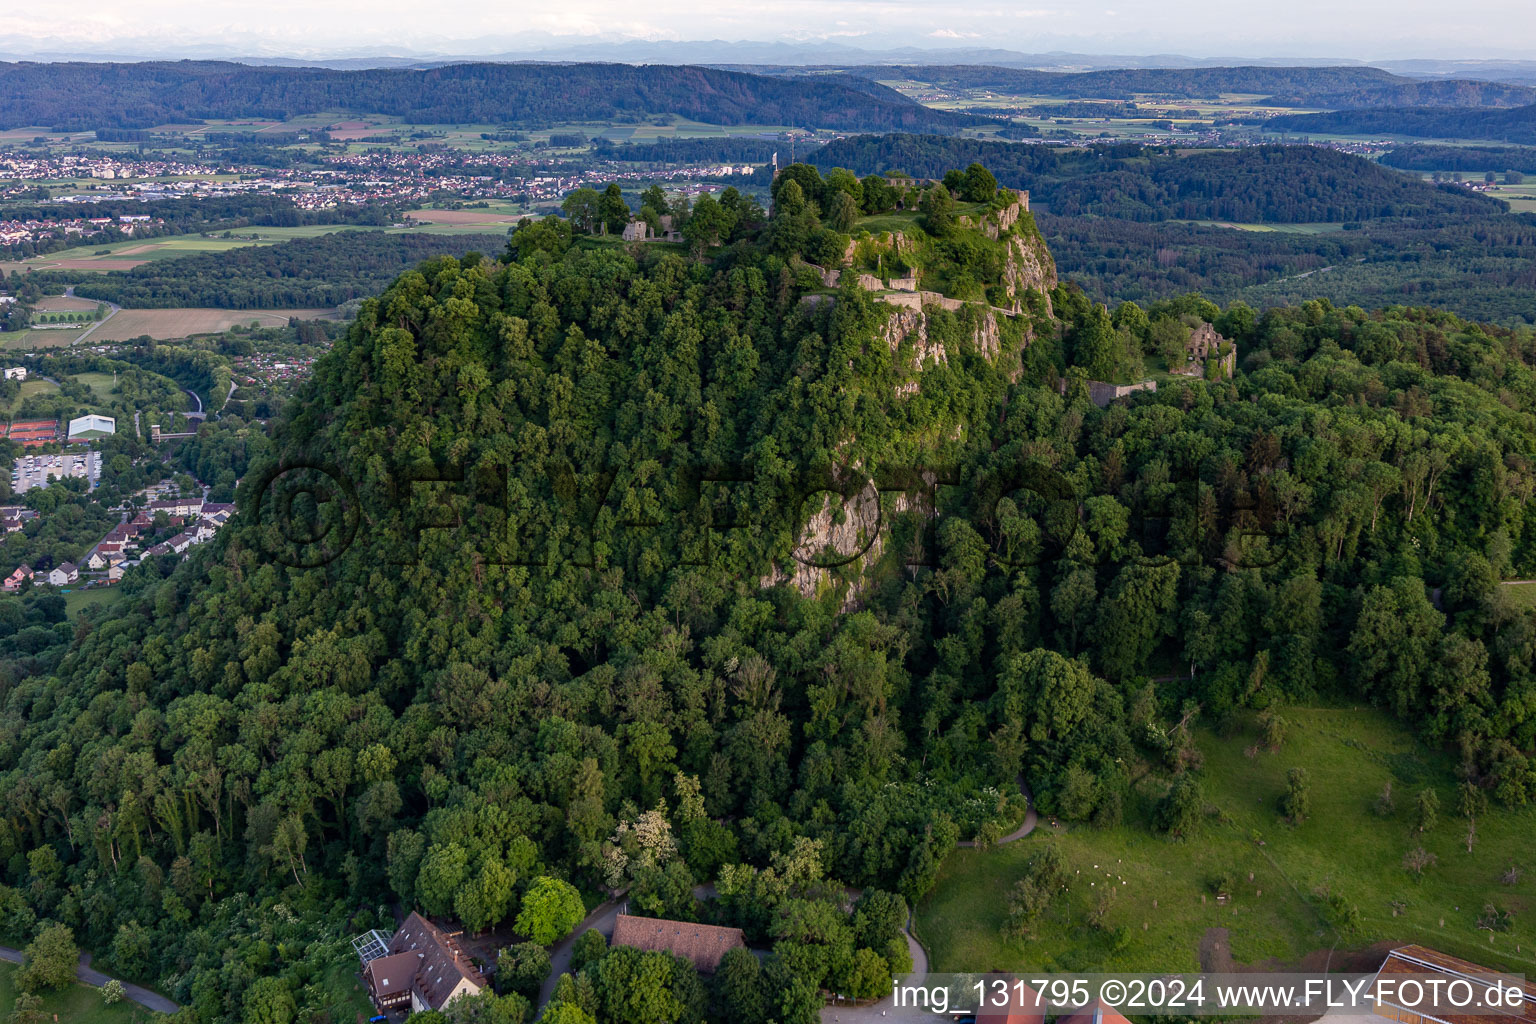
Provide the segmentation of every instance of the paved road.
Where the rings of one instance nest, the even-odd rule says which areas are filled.
[[[1024,779],[1020,775],[1018,782],[1020,788],[1028,803],[1026,814],[1020,827],[996,841],[998,845],[1014,842],[1029,834],[1036,826],[1038,820],[1031,793]],[[956,843],[959,848],[973,848],[977,845],[975,841],[963,840]]]
[[[106,316],[92,324],[88,329],[76,338],[73,344],[79,344],[87,340],[89,336],[103,324],[104,324],[122,308],[114,303],[107,302],[109,310]],[[74,297],[74,286],[70,286],[65,289],[64,295],[70,297]]]
[[[539,992],[536,1008],[541,1011],[552,997],[559,978],[563,973],[569,973],[574,943],[583,932],[595,928],[608,939],[613,935],[616,916],[626,901],[622,896],[600,905],[578,924],[568,936],[550,949],[551,970]]]
[[[125,997],[152,1011],[169,1014],[175,1013],[181,1008],[175,1002],[157,993],[129,982],[121,982]],[[76,972],[77,979],[84,984],[99,988],[112,979],[107,975],[90,967],[91,956],[87,953],[81,955]],[[22,952],[13,948],[0,946],[0,959],[20,964],[25,962]]]

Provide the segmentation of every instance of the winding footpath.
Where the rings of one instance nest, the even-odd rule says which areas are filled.
[[[173,1015],[180,1009],[179,1005],[158,993],[126,981],[120,981],[126,998],[152,1011]],[[81,955],[76,970],[76,976],[79,982],[99,989],[113,979],[90,966],[91,956],[87,953]],[[0,946],[0,959],[18,964],[25,963],[22,951],[10,947]]]

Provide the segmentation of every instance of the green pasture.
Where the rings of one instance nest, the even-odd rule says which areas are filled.
[[[1202,942],[1214,942],[1228,928],[1230,955],[1238,964],[1295,964],[1309,954],[1358,949],[1380,941],[1423,944],[1494,967],[1536,974],[1536,808],[1492,808],[1477,818],[1472,851],[1467,851],[1468,822],[1457,814],[1457,777],[1452,756],[1427,747],[1387,717],[1368,709],[1281,708],[1292,727],[1279,751],[1260,750],[1257,728],[1249,721],[1232,736],[1200,735],[1207,814],[1197,836],[1172,842],[1150,829],[1152,809],[1169,787],[1160,771],[1142,775],[1127,800],[1125,822],[1112,828],[1042,826],[1023,841],[990,849],[957,851],[946,861],[934,892],[918,907],[915,925],[937,971],[1012,969],[1132,971],[1193,970],[1200,966]],[[1006,937],[1007,895],[1036,851],[1047,842],[1059,844],[1068,866],[1069,887],[1029,940]],[[1310,776],[1311,814],[1297,827],[1283,821],[1277,807],[1290,769],[1303,766]],[[1415,829],[1415,795],[1432,788],[1441,800],[1438,824],[1422,836]],[[1478,920],[1488,903],[1514,912],[1512,928],[1499,932],[1479,928]],[[1404,866],[1404,855],[1420,845],[1437,859],[1417,881]],[[1114,891],[1102,927],[1092,927],[1088,917],[1106,886]],[[1390,781],[1396,810],[1381,817],[1374,806]],[[1327,902],[1333,894],[1359,914],[1353,927]],[[1229,902],[1218,903],[1213,881],[1230,877]],[[1517,885],[1503,884],[1511,867],[1520,873]]]

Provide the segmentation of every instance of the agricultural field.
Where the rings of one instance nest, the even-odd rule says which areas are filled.
[[[236,325],[271,327],[283,326],[289,318],[318,319],[331,317],[334,311],[326,309],[264,310],[234,310],[203,308],[175,308],[171,309],[122,309],[102,324],[91,336],[91,341],[125,341],[144,335],[160,340],[185,338],[198,334],[223,332]]]
[[[523,218],[524,212],[510,212],[515,209],[511,204],[498,204],[498,209],[475,208],[442,210],[434,209],[420,209],[409,211],[405,214],[406,223],[416,230],[439,234],[470,234],[508,232]]]
[[[1457,780],[1451,755],[1426,746],[1385,716],[1371,710],[1280,708],[1291,728],[1279,750],[1259,749],[1259,733],[1251,719],[1229,737],[1207,732],[1199,738],[1207,813],[1197,836],[1173,843],[1150,829],[1151,809],[1168,787],[1155,773],[1141,778],[1126,803],[1126,823],[1110,828],[1042,825],[1020,842],[979,850],[959,850],[946,861],[936,889],[917,909],[916,927],[937,971],[974,967],[1156,971],[1220,967],[1227,955],[1237,964],[1296,965],[1319,952],[1356,950],[1380,941],[1418,942],[1477,962],[1536,974],[1536,808],[1493,808],[1477,817],[1472,853],[1467,850],[1468,822],[1457,814]],[[1057,843],[1066,862],[1070,888],[1040,924],[1038,940],[1006,938],[1007,894],[1044,843]],[[1291,769],[1302,765],[1310,775],[1311,813],[1298,827],[1283,821],[1277,808]],[[1415,830],[1415,799],[1427,787],[1440,798],[1439,823],[1422,835]],[[1478,921],[1489,902],[1514,913],[1509,931],[1484,930]],[[1437,859],[1417,881],[1404,865],[1405,854],[1420,846]],[[1102,928],[1088,922],[1105,886],[1113,890]],[[1353,927],[1326,900],[1332,894],[1359,912]],[[1396,808],[1383,816],[1374,805],[1390,782]],[[1229,888],[1229,901],[1217,902],[1217,888]],[[1513,867],[1519,884],[1503,883]]]
[[[83,328],[49,329],[34,327],[19,331],[0,332],[0,350],[11,352],[27,352],[44,349],[69,346],[93,328],[94,326]]]
[[[1276,223],[1243,223],[1207,220],[1168,220],[1169,224],[1188,224],[1198,226],[1229,228],[1253,232],[1275,232],[1305,234],[1324,234],[1343,230],[1344,225],[1340,223],[1300,223],[1296,224]]]

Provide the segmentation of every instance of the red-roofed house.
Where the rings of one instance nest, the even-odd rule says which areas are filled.
[[[658,950],[669,952],[689,960],[697,970],[707,973],[715,971],[726,952],[745,945],[741,929],[620,914],[616,917],[612,943],[649,951]]]
[[[412,1012],[439,1010],[460,996],[477,994],[485,985],[483,978],[458,945],[455,933],[446,933],[414,911],[389,941],[387,954],[368,961],[363,968],[363,977],[375,1006],[382,1010],[409,1007]]]

